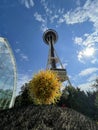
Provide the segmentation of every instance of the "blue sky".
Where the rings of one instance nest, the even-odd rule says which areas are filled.
[[[32,78],[33,74],[38,72],[40,70],[46,68],[47,59],[48,55],[48,47],[43,41],[42,37],[44,31],[51,28],[57,31],[59,37],[57,43],[55,44],[55,48],[57,52],[59,57],[66,68],[72,84],[79,87],[83,90],[88,90],[93,89],[90,86],[98,75],[98,57],[97,59],[98,51],[98,0],[42,0],[0,0],[0,36],[7,38],[11,46],[15,56],[16,60],[18,77],[18,81],[17,90],[19,91],[21,86]]]

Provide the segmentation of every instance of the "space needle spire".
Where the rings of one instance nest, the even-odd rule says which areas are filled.
[[[67,81],[68,81],[69,85],[72,86],[68,76],[67,73],[66,69],[63,67],[63,65],[60,60],[58,56],[54,47],[54,45],[58,39],[58,35],[56,31],[52,29],[49,29],[45,31],[43,35],[43,39],[46,44],[49,45],[49,51],[47,64],[46,69],[52,70],[53,71],[57,73],[60,81],[62,82]],[[59,69],[58,67],[58,63],[60,67]]]

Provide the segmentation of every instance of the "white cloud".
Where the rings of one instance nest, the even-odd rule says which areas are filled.
[[[76,9],[72,11],[68,11],[68,12],[62,15],[63,16],[59,18],[58,23],[62,23],[65,22],[67,24],[71,24],[82,23],[87,20],[88,20],[89,17],[88,16],[86,10],[85,10],[81,7],[80,7],[76,8]]]
[[[15,50],[16,53],[19,53],[20,51],[19,47],[18,49]]]
[[[44,12],[44,15],[41,14],[37,12],[34,14],[35,19],[39,22],[41,23],[41,27],[40,27],[43,32],[48,29],[48,25],[51,23],[52,25],[55,21],[55,27],[59,26],[58,25],[58,23],[57,22],[60,16],[63,15],[64,11],[64,9],[63,8],[57,9],[53,3],[52,4],[51,2],[52,6],[49,6],[49,1],[43,0],[41,0],[41,4],[43,8]]]
[[[88,83],[84,83],[77,86],[82,90],[86,92],[89,91],[95,91],[96,89],[92,87],[93,82],[92,84],[92,82],[86,82]]]
[[[98,59],[96,58],[95,58],[90,62],[93,64],[98,63]]]
[[[33,8],[34,4],[34,1],[32,0],[30,0],[30,4]]]
[[[21,50],[21,49],[18,48],[14,51],[19,55],[20,59],[20,60],[29,61],[29,60],[28,56],[24,54]]]
[[[88,47],[93,46],[98,42],[98,32],[96,31],[91,34],[84,34],[83,38],[84,37],[82,44],[82,45],[86,47],[86,46],[90,46]]]
[[[79,74],[79,76],[86,76],[91,74],[97,71],[98,71],[98,68],[92,67],[93,68],[89,68],[82,70]]]
[[[93,64],[97,62],[98,62],[97,59],[97,54],[98,48],[97,50],[98,36],[97,38],[98,33],[96,32],[95,32],[91,34],[84,34],[83,38],[81,37],[75,37],[74,41],[75,43],[76,44],[80,46],[80,48],[78,48],[78,51],[77,56],[79,61],[85,63],[83,62],[87,59],[84,58],[90,57],[91,64],[92,62]]]
[[[55,19],[56,19],[60,16],[56,14],[54,15],[50,18],[51,23],[53,23]]]
[[[86,49],[87,51],[89,47],[97,48],[95,47],[97,47],[98,39],[98,0],[86,0],[85,4],[84,5],[80,7],[78,6],[76,9],[68,11],[69,12],[64,12],[64,10],[62,15],[59,15],[58,20],[58,24],[64,23],[65,22],[66,24],[70,24],[72,25],[82,23],[87,21],[88,22],[92,23],[93,28],[92,28],[91,32],[92,30],[93,32],[89,34],[85,33],[82,37],[75,37],[74,42],[78,45],[80,46],[81,50],[78,50],[78,59],[79,61],[84,63],[85,59],[86,61],[85,56]],[[93,61],[97,61],[93,59],[97,59],[95,54],[95,57],[92,58],[91,63],[93,62],[94,63]],[[76,1],[77,5],[80,5],[80,1],[78,0]]]
[[[21,60],[28,61],[29,59],[27,55],[26,57],[26,55],[22,53],[20,54]]]
[[[42,5],[45,12],[44,13],[47,18],[47,22],[48,20],[51,24],[52,23],[55,21],[56,24],[57,22],[56,26],[60,24],[61,23],[71,24],[82,23],[86,21],[92,22],[93,26],[94,26],[95,30],[98,30],[98,16],[97,18],[98,10],[98,1],[96,0],[86,0],[85,4],[84,5],[80,7],[80,0],[75,1],[78,6],[77,8],[73,10],[69,10],[68,12],[65,12],[64,8],[56,8],[56,7],[53,2],[52,4],[51,2],[52,6],[49,6],[49,2],[45,0],[41,0],[41,5]],[[25,1],[29,1],[27,0],[22,0]]]
[[[80,8],[77,8],[75,11],[70,13],[71,12],[66,12],[68,13],[63,16],[66,20],[66,23],[69,24],[83,23],[84,21],[88,20],[88,16],[87,18],[85,13],[87,13],[83,10],[80,10]]]
[[[93,59],[95,59],[94,55],[96,51],[97,50],[93,47],[85,47],[85,48],[80,51],[79,51],[77,56],[79,61],[84,63],[84,60],[89,57],[90,58],[92,58],[91,62],[91,64],[93,60],[93,64],[96,60]]]
[[[21,3],[25,5],[25,7],[29,9],[30,8],[34,6],[34,1],[32,0],[20,0]]]
[[[47,19],[42,17],[42,15],[37,12],[35,12],[34,16],[37,21],[41,23],[41,29],[43,32],[48,29],[47,24]]]
[[[98,1],[97,0],[91,1],[92,0],[87,0],[84,5],[83,7],[78,7],[74,10],[72,10],[62,15],[64,16],[60,17],[58,22],[60,23],[65,22],[68,24],[72,24],[81,23],[87,21],[87,20],[93,23],[95,28],[97,28],[98,30],[98,16],[97,18],[98,10]]]
[[[83,52],[84,56],[88,56],[88,57],[93,55],[95,51],[96,50],[92,47],[90,47],[86,48]]]
[[[52,14],[52,10],[50,9],[48,4],[45,0],[41,0],[41,3],[43,6],[47,16],[51,15]]]
[[[80,37],[75,37],[74,42],[79,45],[81,45],[83,41],[84,40]]]
[[[48,29],[47,25],[43,23],[41,26],[42,33],[43,32],[44,32]]]
[[[42,31],[43,32],[47,30],[48,29],[47,25],[47,21],[49,17],[49,21],[52,13],[52,10],[48,8],[48,4],[45,0],[41,0],[41,3],[43,7],[45,12],[43,18],[42,15],[37,12],[34,14],[35,19],[41,23],[41,27],[40,28]]]
[[[97,74],[95,73],[91,75],[87,80],[89,82],[95,81],[97,78]]]
[[[45,21],[45,19],[43,19],[41,14],[37,14],[39,13],[37,11],[34,15],[35,19],[40,22],[44,23]]]

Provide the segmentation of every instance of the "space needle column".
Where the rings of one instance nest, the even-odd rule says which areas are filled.
[[[51,63],[51,69],[56,69],[56,60],[54,50],[54,46],[53,46],[57,40],[58,37],[56,32],[54,30],[50,29],[48,30],[44,33],[43,38],[45,42],[45,43],[49,45],[50,49],[49,52],[50,50],[49,55],[48,59],[50,65]]]
[[[54,40],[53,35],[50,34],[49,37],[48,41],[49,40],[50,51],[50,55],[51,54],[49,58],[51,58],[51,65],[52,69],[55,69],[56,67],[56,63],[54,57],[55,59],[54,50],[54,46],[53,48]]]

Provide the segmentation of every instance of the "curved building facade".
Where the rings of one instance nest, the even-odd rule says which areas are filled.
[[[8,40],[2,37],[0,37],[0,109],[3,109],[10,108],[14,105],[16,94],[17,78],[16,64],[14,56],[11,48],[8,42]]]

